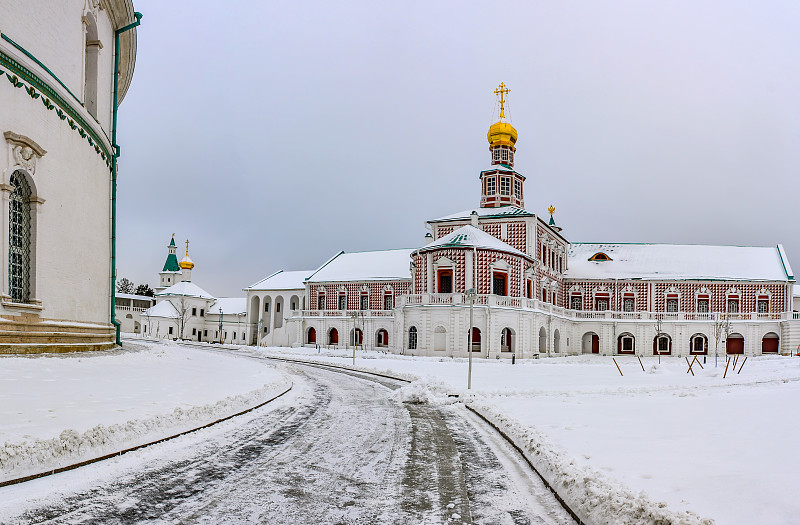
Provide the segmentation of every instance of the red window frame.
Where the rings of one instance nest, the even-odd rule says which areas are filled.
[[[437,273],[437,293],[454,293],[454,274],[453,269],[449,268],[444,269],[439,269]],[[442,291],[442,277],[450,277],[450,291]]]

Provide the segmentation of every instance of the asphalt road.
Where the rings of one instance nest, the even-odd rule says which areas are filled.
[[[302,365],[283,365],[295,378],[294,390],[262,408],[214,427],[110,460],[0,491],[0,513],[3,523],[104,524],[151,523],[377,524],[382,523],[418,524],[459,523],[512,524],[564,524],[573,522],[503,438],[458,404],[441,406],[398,403],[390,395],[403,383],[352,372],[343,372]]]

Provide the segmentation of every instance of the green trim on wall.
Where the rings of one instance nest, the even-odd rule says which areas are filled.
[[[107,166],[111,168],[111,154],[101,138],[76,109],[46,83],[40,77],[13,58],[0,50],[0,66],[9,71],[0,70],[0,76],[5,75],[9,82],[16,88],[23,88],[34,99],[40,99],[45,108],[49,110],[55,110],[56,114],[62,121],[66,120],[71,129],[77,131],[80,136],[86,139],[88,143],[105,162]],[[32,55],[15,44],[23,52],[41,65]],[[45,70],[49,71],[46,67],[42,66]],[[52,76],[60,83],[54,75]],[[4,39],[9,40],[3,35]]]

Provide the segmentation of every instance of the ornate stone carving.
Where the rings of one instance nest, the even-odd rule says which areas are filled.
[[[10,154],[13,165],[17,165],[24,168],[32,177],[35,173],[38,159],[45,155],[46,151],[42,148],[34,141],[28,137],[8,131],[3,134],[10,149]]]

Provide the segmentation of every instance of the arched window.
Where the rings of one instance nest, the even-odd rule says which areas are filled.
[[[9,197],[9,289],[13,303],[28,303],[30,299],[31,223],[31,207],[30,200],[32,192],[24,173],[20,171],[15,171],[10,178],[10,183],[13,189]]]
[[[99,52],[103,45],[99,42],[97,26],[93,15],[90,13],[84,17],[84,21],[86,28],[85,53],[84,86],[84,104],[86,108],[93,117],[97,118],[98,114],[98,106],[97,102],[98,94],[98,62]]]
[[[415,326],[411,326],[409,329],[408,349],[412,350],[417,348],[417,330]]]

